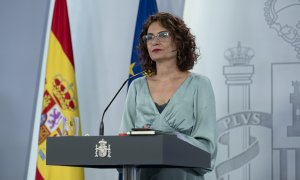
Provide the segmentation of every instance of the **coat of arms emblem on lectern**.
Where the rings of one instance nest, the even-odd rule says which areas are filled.
[[[96,144],[95,151],[95,157],[99,157],[103,158],[106,157],[110,158],[111,156],[111,149],[110,144],[107,144],[107,140],[106,142],[103,138],[102,140],[97,143],[99,144]]]

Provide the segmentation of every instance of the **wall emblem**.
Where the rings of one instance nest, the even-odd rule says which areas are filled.
[[[229,65],[223,66],[223,74],[225,78],[225,83],[227,87],[227,114],[217,120],[218,148],[218,159],[215,168],[215,175],[218,180],[253,180],[263,176],[265,179],[276,180],[280,180],[287,179],[296,180],[300,179],[300,171],[298,171],[300,164],[300,70],[300,62],[271,63],[271,87],[270,91],[271,101],[271,112],[263,112],[253,108],[259,107],[251,104],[251,86],[253,82],[252,78],[254,75],[255,66],[250,63],[255,54],[251,48],[245,47],[239,41],[237,46],[226,50],[223,56],[229,61]],[[263,175],[257,176],[257,170],[261,167],[269,167],[269,171],[265,171]]]
[[[110,144],[107,143],[107,140],[106,142],[103,138],[102,140],[97,143],[99,144],[96,144],[95,151],[95,157],[99,157],[102,158],[106,157],[111,158],[111,148]]]
[[[265,18],[270,28],[275,30],[277,33],[283,40],[292,45],[297,53],[296,57],[300,60],[300,18],[299,14],[300,10],[300,2],[299,0],[281,1],[277,4],[277,0],[267,0],[265,4],[265,9],[264,7],[265,14]],[[295,18],[290,18],[290,17],[294,17]]]

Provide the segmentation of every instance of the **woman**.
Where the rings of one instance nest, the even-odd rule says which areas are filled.
[[[149,77],[142,77],[133,81],[129,88],[125,108],[121,125],[121,132],[125,132],[129,131],[133,128],[150,128],[164,132],[177,134],[184,137],[193,145],[210,153],[213,163],[216,153],[215,130],[215,104],[213,91],[210,82],[206,77],[190,72],[197,60],[198,56],[194,37],[181,19],[168,13],[157,13],[149,18],[145,23],[139,38],[140,60],[144,71],[151,71],[153,75]],[[186,180],[199,180],[203,179],[203,172],[198,169],[171,168],[149,169],[145,168],[140,170],[139,176],[141,180]]]

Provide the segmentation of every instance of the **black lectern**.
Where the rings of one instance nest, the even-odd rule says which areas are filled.
[[[47,141],[46,165],[55,165],[72,166],[94,168],[123,168],[123,179],[135,179],[135,167],[141,167],[145,168],[150,167],[182,167],[201,168],[205,171],[210,171],[210,154],[178,138],[174,135],[150,135],[148,136],[75,136],[53,137],[49,137]]]

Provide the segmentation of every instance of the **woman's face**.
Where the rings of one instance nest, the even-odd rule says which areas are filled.
[[[161,26],[159,22],[153,22],[149,27],[147,33],[148,34],[144,36],[144,41],[146,41],[148,52],[152,60],[156,62],[167,60],[174,60],[176,63],[176,53],[177,55],[176,45],[173,40],[169,31],[165,28]]]

